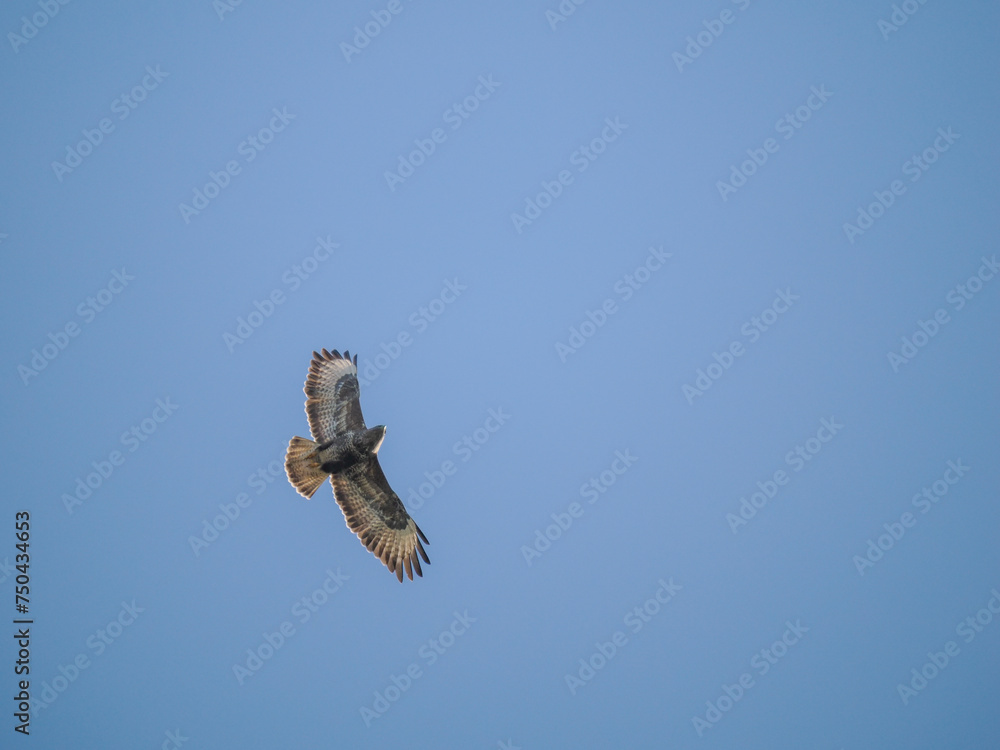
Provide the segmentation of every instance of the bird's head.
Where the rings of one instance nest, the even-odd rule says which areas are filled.
[[[384,439],[385,435],[387,429],[385,425],[379,425],[366,430],[365,437],[366,448],[373,454],[377,454]]]

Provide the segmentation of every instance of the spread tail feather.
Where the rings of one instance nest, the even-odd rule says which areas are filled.
[[[314,441],[295,436],[291,439],[286,456],[285,465],[286,473],[290,482],[299,493],[308,499],[312,497],[329,475],[321,470],[317,453],[318,444]]]

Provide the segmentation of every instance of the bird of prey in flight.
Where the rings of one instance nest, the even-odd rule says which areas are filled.
[[[368,549],[402,582],[404,568],[409,579],[413,581],[413,571],[423,576],[419,558],[431,563],[420,541],[430,544],[389,484],[380,466],[377,455],[386,434],[385,425],[367,428],[363,418],[359,399],[360,389],[357,374],[357,354],[352,360],[347,350],[342,354],[324,349],[320,353],[314,352],[304,389],[306,396],[305,409],[313,440],[295,436],[290,441],[285,462],[287,476],[294,488],[307,499],[311,498],[329,476],[334,496],[344,515],[348,526]]]

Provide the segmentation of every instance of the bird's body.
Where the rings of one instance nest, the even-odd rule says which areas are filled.
[[[381,445],[386,429],[383,425],[370,429],[348,432],[324,443],[317,445],[316,455],[321,471],[327,474],[334,474],[342,471],[376,453]]]
[[[421,544],[428,542],[388,483],[376,457],[386,434],[386,426],[366,427],[360,409],[356,363],[345,349],[344,355],[323,349],[321,354],[314,352],[305,387],[307,416],[314,441],[294,436],[290,442],[285,464],[289,480],[295,489],[306,498],[311,498],[328,477],[331,482],[335,496],[349,527],[374,554],[402,581],[404,566],[411,581],[414,571],[422,577],[418,553],[426,563],[430,562]]]

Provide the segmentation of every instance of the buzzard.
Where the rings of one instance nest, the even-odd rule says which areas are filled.
[[[336,501],[344,514],[348,526],[402,583],[404,566],[408,578],[413,581],[413,571],[423,576],[418,554],[427,564],[431,563],[420,541],[430,544],[389,485],[376,456],[387,432],[384,425],[366,428],[359,401],[360,390],[357,375],[357,354],[352,361],[347,349],[343,355],[323,349],[321,353],[314,352],[304,389],[307,396],[305,408],[313,440],[295,436],[290,440],[285,465],[288,480],[300,494],[309,500],[329,476]]]

